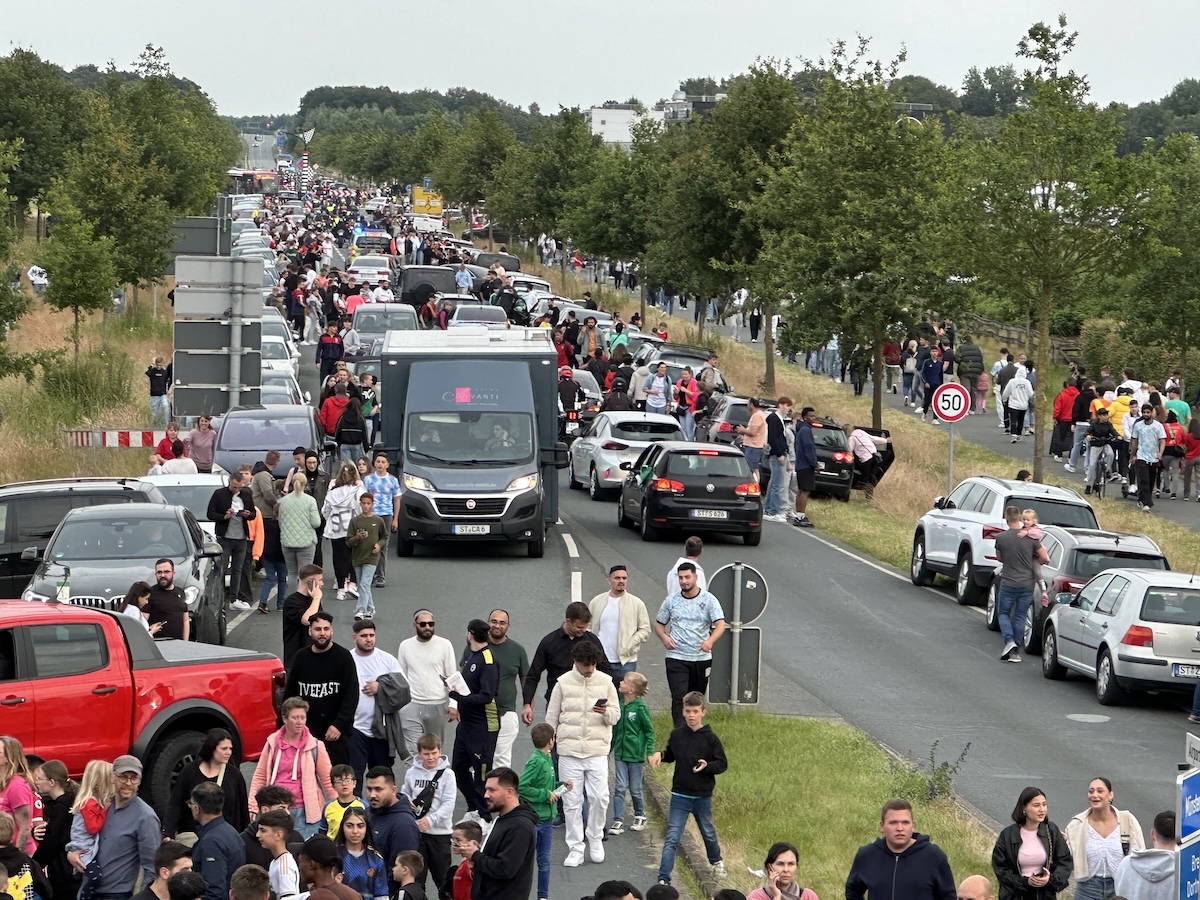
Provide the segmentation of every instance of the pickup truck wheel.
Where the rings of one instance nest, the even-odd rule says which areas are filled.
[[[154,809],[166,809],[169,804],[173,786],[183,768],[194,760],[205,738],[204,733],[188,730],[172,733],[155,746],[147,762],[149,773],[143,781],[143,790],[148,792],[147,800]]]
[[[545,530],[543,529],[536,539],[528,543],[527,548],[529,558],[543,558],[545,551]]]

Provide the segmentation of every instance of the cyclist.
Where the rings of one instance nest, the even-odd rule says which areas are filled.
[[[1115,445],[1120,439],[1111,421],[1108,408],[1101,407],[1097,410],[1089,432],[1085,439],[1091,449],[1086,479],[1085,494],[1091,494],[1095,488],[1099,486],[1099,479],[1105,477],[1104,473],[1112,471],[1115,453]]]

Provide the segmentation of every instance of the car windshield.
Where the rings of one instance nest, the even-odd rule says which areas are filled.
[[[1037,516],[1037,520],[1040,525],[1051,525],[1095,529],[1098,525],[1095,515],[1090,506],[1065,503],[1039,498],[1019,498],[1009,497],[1003,507],[1015,506],[1019,509],[1033,509]]]
[[[47,557],[57,562],[69,562],[77,560],[107,560],[177,558],[187,556],[189,549],[189,543],[179,522],[173,518],[157,517],[152,519],[124,518],[65,522],[47,551]]]
[[[354,327],[359,334],[382,334],[390,330],[417,330],[417,323],[415,313],[411,311],[378,312],[365,310],[361,307],[355,310]]]
[[[183,506],[191,511],[199,521],[207,521],[207,509],[208,503],[218,485],[212,484],[166,485],[160,484],[156,485],[166,499],[167,504]]]
[[[461,306],[455,310],[454,319],[458,322],[502,322],[506,320],[506,315],[503,308],[490,306]]]
[[[300,417],[280,417],[257,419],[247,416],[227,417],[222,424],[218,435],[217,450],[268,450],[313,445],[312,429],[308,421]]]
[[[274,360],[282,360],[289,359],[290,355],[285,345],[279,341],[263,341],[261,347],[261,354],[263,359]]]
[[[283,320],[277,317],[268,317],[263,319],[262,324],[262,334],[273,337],[277,337],[281,340],[285,340],[291,337],[291,333]]]
[[[639,441],[686,440],[679,426],[671,423],[648,421],[628,421],[612,425],[612,433],[614,437],[628,440]]]
[[[1146,592],[1141,615],[1142,620],[1148,622],[1182,625],[1192,627],[1200,627],[1200,591],[1185,591],[1177,589],[1152,587]]]
[[[751,478],[750,472],[744,456],[712,451],[707,451],[671,453],[668,457],[666,475],[690,476]]]
[[[1092,549],[1081,547],[1076,549],[1074,556],[1073,575],[1087,580],[1108,568],[1132,568],[1166,570],[1168,565],[1163,557],[1116,550]]]
[[[532,420],[528,413],[454,412],[412,414],[408,420],[407,442],[409,451],[419,461],[438,466],[467,462],[515,464],[531,460],[533,455]]]

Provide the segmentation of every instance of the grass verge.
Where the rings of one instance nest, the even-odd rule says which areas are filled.
[[[721,739],[731,766],[718,777],[714,803],[714,821],[730,877],[722,884],[748,893],[763,883],[748,869],[761,870],[767,847],[779,840],[795,843],[801,856],[797,881],[823,897],[840,897],[856,848],[877,838],[880,809],[885,801],[899,795],[913,802],[916,830],[927,835],[946,852],[957,880],[971,873],[989,874],[994,835],[942,793],[930,800],[932,774],[890,757],[859,730],[840,723],[800,718],[768,716],[753,711],[734,713],[714,706],[704,720]],[[669,789],[673,767],[665,765],[646,773]],[[670,734],[670,715],[664,711],[654,716],[656,735]]]

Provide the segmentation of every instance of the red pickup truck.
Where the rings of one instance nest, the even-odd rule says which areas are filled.
[[[271,654],[175,640],[155,641],[139,623],[127,616],[57,602],[0,601],[0,730],[19,739],[26,752],[63,761],[73,777],[79,777],[88,761],[132,753],[146,765],[140,793],[160,814],[166,807],[176,775],[194,757],[208,729],[222,726],[233,736],[235,761],[256,759],[276,722],[276,713],[285,683],[285,671],[279,659]]]

